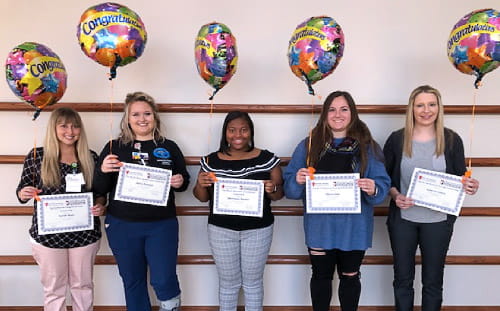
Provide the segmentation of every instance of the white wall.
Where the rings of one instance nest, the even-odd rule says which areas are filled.
[[[211,89],[198,75],[194,62],[194,39],[201,25],[215,20],[227,24],[236,36],[239,55],[238,70],[233,78],[216,97],[215,104],[320,104],[308,95],[304,83],[294,76],[289,69],[286,54],[288,41],[296,25],[311,16],[328,15],[336,19],[343,28],[346,44],[344,57],[333,74],[315,85],[316,93],[326,96],[331,90],[350,90],[358,104],[405,104],[412,89],[421,84],[430,84],[441,90],[445,104],[469,105],[473,103],[473,77],[457,72],[446,57],[446,42],[453,25],[464,15],[475,9],[499,6],[496,0],[351,1],[272,1],[268,0],[238,1],[152,1],[126,0],[121,2],[138,13],[146,25],[149,39],[144,54],[135,63],[119,68],[113,91],[113,102],[121,102],[128,92],[138,90],[147,91],[161,103],[208,103],[207,93]],[[88,59],[80,50],[76,37],[76,29],[80,16],[95,1],[36,0],[1,0],[0,5],[0,54],[5,55],[18,44],[28,40],[43,43],[55,51],[65,64],[69,75],[68,88],[61,102],[110,102],[111,87],[106,78],[107,69]],[[451,266],[446,268],[444,305],[500,305],[500,297],[480,288],[498,288],[500,266]],[[187,156],[197,156],[215,149],[224,115],[170,113],[162,115],[168,137],[175,140]],[[259,147],[269,149],[281,156],[289,156],[297,143],[306,133],[313,119],[307,114],[252,114],[256,125],[256,141]],[[306,266],[269,265],[265,273],[266,305],[306,305],[310,303],[307,286],[310,268]],[[500,248],[495,237],[499,232],[496,217],[462,217],[457,222],[450,255],[500,255]],[[41,145],[48,115],[45,111],[35,123],[28,112],[1,112],[0,116],[1,154],[25,154],[33,145],[34,136]],[[37,266],[0,266],[0,305],[41,305],[41,294]],[[460,133],[466,145],[466,157],[500,157],[500,146],[494,134],[499,130],[498,115],[478,116],[475,125],[474,145],[469,149],[469,115],[446,116],[446,124]],[[179,266],[184,305],[216,305],[217,278],[214,266]],[[390,266],[363,266],[362,305],[392,305],[392,270]],[[0,221],[0,255],[29,255],[30,251],[27,233],[30,221],[29,216],[1,216]],[[278,216],[271,254],[305,254],[301,217]],[[117,134],[120,113],[82,113],[92,148],[98,152],[109,138]],[[96,305],[123,305],[124,301],[120,280],[115,266],[96,266]],[[205,237],[206,216],[181,217],[181,254],[210,254]],[[499,206],[494,184],[500,168],[475,168],[474,175],[481,180],[481,189],[475,197],[466,199],[465,206]],[[403,115],[362,115],[379,142],[383,143],[391,131],[403,125]],[[21,165],[1,165],[0,172],[3,181],[0,190],[0,205],[18,205],[14,192],[21,170]],[[486,74],[477,98],[477,105],[497,105],[500,71]],[[389,255],[390,251],[383,217],[377,217],[373,248],[368,252],[372,255]],[[0,102],[19,102],[5,83],[0,83]],[[178,196],[178,205],[198,205],[190,190]],[[105,239],[99,254],[110,254]],[[277,205],[299,204],[282,199]],[[110,118],[115,124],[111,134],[109,128]],[[197,167],[189,167],[194,178]],[[213,134],[209,145],[207,130]]]

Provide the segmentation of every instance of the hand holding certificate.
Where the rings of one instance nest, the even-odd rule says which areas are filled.
[[[115,196],[114,199],[128,202],[146,204],[161,206],[166,206],[168,200],[170,188],[170,180],[172,176],[172,171],[170,170],[147,166],[128,163],[125,163],[120,169]]]
[[[94,219],[91,213],[91,208],[93,205],[93,198],[92,193],[79,193],[77,194],[45,195],[38,196],[41,200],[37,202],[37,213],[38,231],[39,235],[88,230],[94,229]]]
[[[359,178],[359,173],[354,173],[350,174],[315,174],[313,179],[306,177],[306,213],[322,213],[326,214],[341,213],[361,213],[361,207],[360,190],[356,182]]]
[[[460,175],[458,176],[419,168],[415,168],[411,180],[407,196],[413,199],[416,205],[422,206],[445,213],[457,216],[459,215],[465,195]]]
[[[214,183],[213,213],[217,214],[245,216],[262,217],[263,215],[263,207],[264,185],[262,180],[239,179],[223,178],[217,178],[217,182]]]

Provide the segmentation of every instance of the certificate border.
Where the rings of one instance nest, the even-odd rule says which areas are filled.
[[[171,170],[148,166],[141,165],[130,163],[124,163],[120,170],[118,178],[117,185],[114,198],[116,200],[124,201],[134,203],[147,204],[159,206],[166,206],[168,201],[170,189],[170,180],[172,176],[172,172]],[[131,168],[133,170],[137,170],[141,171],[161,173],[164,174],[165,171],[170,171],[170,176],[167,182],[167,187],[163,188],[162,198],[161,200],[143,199],[145,198],[140,199],[134,196],[130,196],[122,193],[125,175],[123,173],[127,168]]]
[[[90,212],[93,202],[93,195],[90,191],[85,193],[66,194],[52,195],[43,195],[39,196],[40,200],[37,204],[37,210],[38,232],[39,235],[43,235],[50,234],[71,232],[89,230],[94,230],[94,217]],[[61,200],[65,199],[85,199],[89,210],[88,214],[87,223],[86,225],[78,226],[64,226],[56,228],[49,229],[45,227],[45,221],[44,209],[41,205],[45,202],[50,201]]]
[[[325,207],[312,207],[311,195],[307,195],[311,192],[311,182],[314,181],[308,178],[306,180],[306,213],[311,214],[340,214],[344,213],[355,214],[361,214],[360,192],[359,188],[354,187],[354,207],[337,206]],[[333,176],[338,180],[352,180],[354,181],[360,178],[359,173],[354,173],[350,174],[314,174],[314,180],[321,180],[328,179]]]
[[[264,187],[261,180],[244,179],[224,178],[218,178],[218,182],[214,186],[214,193],[213,212],[217,215],[240,216],[263,217],[263,201],[264,195],[263,191]],[[224,213],[215,212],[215,201],[218,201],[219,193],[220,191],[219,187],[223,182],[226,183],[256,185],[258,186],[258,194],[260,198],[258,207],[256,212],[247,212],[239,210],[228,209],[220,208],[222,209],[217,208],[218,211],[222,211]]]
[[[455,204],[454,208],[450,209],[450,208],[440,206],[436,204],[430,203],[420,200],[413,199],[417,205],[429,208],[438,211],[457,216],[459,215],[465,196],[465,192],[462,188]],[[415,189],[415,181],[417,174],[429,175],[435,177],[442,178],[448,180],[453,180],[449,177],[461,178],[455,175],[419,168],[415,168],[413,172],[407,196],[411,198],[412,194]]]

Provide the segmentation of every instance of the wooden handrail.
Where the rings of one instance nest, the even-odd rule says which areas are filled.
[[[500,216],[500,207],[463,207],[459,216],[467,216],[496,217]],[[29,216],[33,214],[33,206],[20,205],[18,206],[0,206],[0,216]],[[204,206],[177,206],[177,216],[208,216],[208,207]],[[303,216],[303,210],[302,206],[274,206],[272,209],[274,215],[279,216]],[[374,213],[375,216],[388,216],[388,207],[376,207]]]
[[[226,113],[233,110],[239,110],[251,113],[299,114],[304,113],[311,113],[311,105],[252,105],[230,104],[215,104],[213,107],[213,112],[218,113]],[[158,103],[159,112],[186,113],[207,113],[211,111],[211,104],[206,104]],[[111,108],[110,103],[77,103],[63,102],[45,108],[44,111],[51,111],[59,107],[70,107],[80,112],[109,112]],[[404,114],[406,110],[406,104],[400,105],[357,105],[358,112],[368,114]],[[0,102],[0,111],[35,111],[31,106],[23,102]],[[472,105],[445,105],[444,110],[446,114],[472,114]],[[478,105],[475,109],[475,114],[500,114],[500,105]],[[123,104],[117,103],[113,103],[113,111],[118,112],[123,111]],[[320,113],[322,105],[314,105],[314,113]]]
[[[471,161],[473,167],[500,167],[500,158],[490,158],[482,157],[480,158],[472,158]],[[0,164],[23,164],[24,159],[26,155],[0,155]],[[185,159],[187,165],[199,165],[200,160],[201,156],[186,156]],[[281,157],[281,165],[286,166],[289,162],[291,157]],[[468,165],[468,158],[467,163]]]
[[[500,265],[500,256],[484,256],[480,255],[462,256],[455,256],[449,255],[446,260],[446,264],[451,265]],[[267,264],[274,265],[304,265],[309,264],[309,259],[308,255],[268,255]],[[178,264],[183,265],[210,265],[215,264],[211,255],[178,255]],[[0,265],[35,265],[36,263],[31,255],[5,255],[0,257]],[[363,259],[363,264],[368,265],[392,265],[392,256],[372,255],[368,255]],[[113,255],[98,255],[94,264],[101,265],[116,265]],[[421,260],[420,256],[416,256],[416,260],[417,264],[421,264]]]

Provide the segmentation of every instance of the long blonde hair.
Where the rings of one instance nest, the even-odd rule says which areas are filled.
[[[444,117],[443,106],[440,93],[438,90],[428,85],[418,86],[415,90],[413,90],[410,96],[406,111],[406,118],[404,134],[403,151],[405,155],[411,158],[412,154],[412,141],[415,122],[414,111],[415,99],[419,94],[424,93],[434,94],[436,96],[438,107],[438,114],[435,122],[436,140],[435,156],[440,156],[444,154],[445,146],[444,123]]]
[[[88,146],[86,135],[83,124],[78,112],[70,108],[62,107],[52,112],[48,122],[46,134],[44,141],[44,154],[41,169],[41,174],[42,182],[45,187],[57,187],[61,185],[60,158],[60,147],[56,132],[56,125],[63,123],[70,123],[81,130],[79,138],[76,142],[75,147],[76,155],[79,162],[80,168],[85,180],[87,190],[91,190],[94,168],[94,160]]]
[[[160,121],[158,108],[153,98],[149,95],[143,92],[134,92],[126,95],[125,103],[124,108],[124,113],[122,117],[120,125],[121,131],[119,137],[119,141],[124,144],[127,144],[133,142],[135,138],[135,135],[130,127],[129,122],[130,105],[136,102],[141,101],[146,103],[149,105],[153,112],[155,122],[153,132],[153,137],[154,141],[160,141],[164,139],[161,133],[161,121]]]

